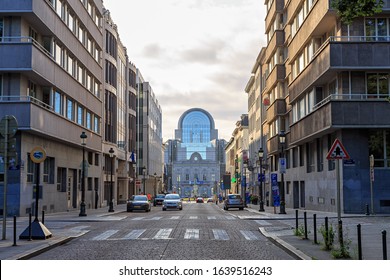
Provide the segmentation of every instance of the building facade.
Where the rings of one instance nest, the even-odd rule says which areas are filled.
[[[350,25],[343,23],[328,1],[302,0],[285,1],[281,0],[270,0],[265,2],[267,9],[265,24],[267,39],[267,45],[260,63],[261,99],[266,111],[261,121],[270,174],[276,174],[279,185],[279,190],[285,194],[285,202],[287,207],[310,209],[335,212],[340,208],[345,213],[365,213],[367,205],[374,213],[390,213],[390,191],[387,179],[390,174],[387,149],[389,141],[390,108],[388,100],[390,93],[389,75],[390,63],[389,59],[390,1],[384,1],[383,11],[372,16],[356,18]],[[327,160],[327,154],[336,138],[341,142],[350,156],[350,160],[342,161],[340,165],[341,205],[337,204],[337,176],[335,160]],[[283,181],[279,163],[280,158],[285,159],[285,171]],[[286,143],[282,148],[279,138],[284,131],[287,137]],[[370,158],[371,154],[374,158],[372,171],[370,171]],[[266,187],[271,191],[269,180]],[[375,185],[374,190],[370,186],[371,182]],[[371,175],[375,173],[375,181]]]
[[[6,214],[11,215],[26,215],[34,210],[35,202],[33,198],[37,175],[37,165],[30,159],[30,153],[37,147],[43,148],[47,158],[40,166],[40,185],[42,185],[40,209],[50,212],[73,210],[79,208],[81,199],[81,178],[85,178],[85,207],[94,207],[96,199],[95,189],[102,183],[102,138],[103,98],[101,90],[103,85],[102,66],[103,37],[102,30],[102,0],[70,1],[32,1],[1,1],[0,10],[0,118],[10,114],[17,120],[16,147],[17,156],[12,161],[17,163],[9,170],[4,170],[4,158],[1,159],[0,182],[0,197],[3,202],[5,172],[7,172],[7,195]],[[85,146],[82,146],[80,136],[84,132],[87,137]],[[87,172],[82,176],[83,166],[87,166]],[[82,156],[85,149],[85,163]]]
[[[218,131],[215,127],[214,121],[211,115],[205,110],[198,108],[194,108],[186,111],[180,118],[178,122],[178,127],[175,131],[175,140],[169,140],[166,144],[166,153],[165,160],[167,176],[168,191],[178,193],[183,197],[192,197],[197,196],[210,197],[219,192],[219,183],[225,171],[225,155],[223,149],[227,141],[218,138]]]

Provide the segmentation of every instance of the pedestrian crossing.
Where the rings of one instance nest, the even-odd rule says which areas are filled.
[[[159,229],[153,228],[146,229],[119,230],[108,230],[98,233],[89,232],[88,239],[92,241],[121,240],[167,240],[172,239],[195,240],[221,240],[225,241],[230,240],[261,240],[261,233],[257,231],[246,230],[206,229],[201,229],[191,228],[176,230],[173,228],[163,228]]]
[[[225,215],[217,216],[211,216],[164,216],[147,217],[149,216],[135,217],[129,218],[129,220],[134,221],[150,221],[169,220],[180,220],[178,219],[185,220],[196,220],[200,219],[215,220],[235,220],[239,218],[232,216]]]

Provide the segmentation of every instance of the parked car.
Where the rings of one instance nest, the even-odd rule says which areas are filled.
[[[183,208],[182,200],[178,194],[167,194],[164,199],[163,203],[162,210],[165,211],[168,209],[177,209],[182,210]]]
[[[201,197],[197,197],[196,202],[197,203],[204,203],[204,199]]]
[[[229,194],[226,198],[224,202],[224,210],[228,210],[230,208],[239,208],[239,210],[243,210],[244,208],[244,202],[240,194]]]
[[[207,200],[207,203],[213,203],[214,201],[215,200],[211,197],[210,196]]]
[[[153,201],[153,205],[155,206],[158,205],[162,205],[165,197],[165,194],[160,194],[156,195],[156,196]]]
[[[127,212],[131,212],[134,210],[143,210],[146,212],[152,211],[151,210],[151,204],[146,195],[134,195],[127,203]]]

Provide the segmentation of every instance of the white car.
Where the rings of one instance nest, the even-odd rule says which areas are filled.
[[[183,208],[182,200],[178,194],[167,194],[164,199],[162,207],[162,210],[165,211],[168,209],[177,209],[182,210]]]

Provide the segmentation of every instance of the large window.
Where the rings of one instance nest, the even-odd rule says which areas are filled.
[[[60,92],[56,91],[55,90],[54,97],[54,111],[59,114],[62,114],[63,113],[62,104],[63,100],[62,102],[62,96]]]
[[[389,168],[390,166],[390,131],[388,130],[373,130],[369,132],[369,155],[373,155],[374,157],[374,166],[377,167],[385,167]]]
[[[66,117],[70,120],[74,121],[74,104],[73,100],[69,99],[67,99],[67,112]]]
[[[4,18],[0,18],[0,41],[2,41],[3,33],[4,26],[3,19]]]
[[[365,32],[366,40],[369,41],[388,41],[390,40],[389,35],[389,22],[387,18],[367,18],[365,21]]]
[[[381,98],[388,97],[389,95],[389,73],[367,73],[367,92],[368,98]]]
[[[55,163],[55,159],[52,157],[47,157],[44,162],[43,178],[43,182],[51,184],[54,184]]]

